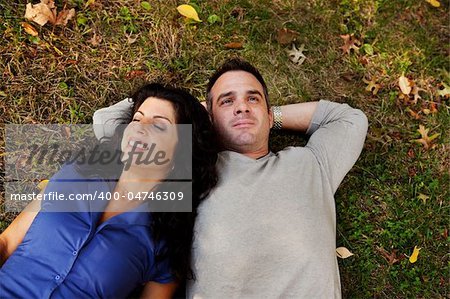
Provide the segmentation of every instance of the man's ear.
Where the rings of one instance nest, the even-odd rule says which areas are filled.
[[[274,120],[272,107],[271,107],[268,112],[269,116],[269,120],[270,128],[272,128],[274,124]]]

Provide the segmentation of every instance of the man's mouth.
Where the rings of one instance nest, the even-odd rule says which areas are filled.
[[[233,123],[235,124],[231,125],[235,128],[245,128],[250,127],[254,125],[254,122],[250,120],[246,119],[242,119],[244,120],[239,120]]]

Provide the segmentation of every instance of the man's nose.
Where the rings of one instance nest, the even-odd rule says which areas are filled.
[[[243,113],[248,113],[250,112],[250,108],[247,102],[248,101],[243,100],[242,101],[238,101],[235,106],[234,113],[236,115]]]

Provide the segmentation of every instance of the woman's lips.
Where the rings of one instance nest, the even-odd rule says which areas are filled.
[[[142,141],[143,140],[139,140],[131,138],[130,138],[127,144],[127,147],[131,149],[133,149],[138,152],[142,152],[148,150],[148,144]]]

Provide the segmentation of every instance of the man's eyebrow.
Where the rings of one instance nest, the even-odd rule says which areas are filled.
[[[217,102],[221,99],[225,97],[227,97],[234,94],[234,92],[232,91],[231,91],[224,93],[220,94],[216,101]]]
[[[159,118],[164,119],[168,121],[172,124],[172,121],[168,118],[164,116],[159,115],[155,115],[155,116],[152,117],[155,118]],[[137,111],[136,113],[140,113],[144,116],[146,115],[141,111]]]
[[[251,90],[247,91],[247,94],[257,94],[263,98],[264,98],[260,91],[256,90]]]

